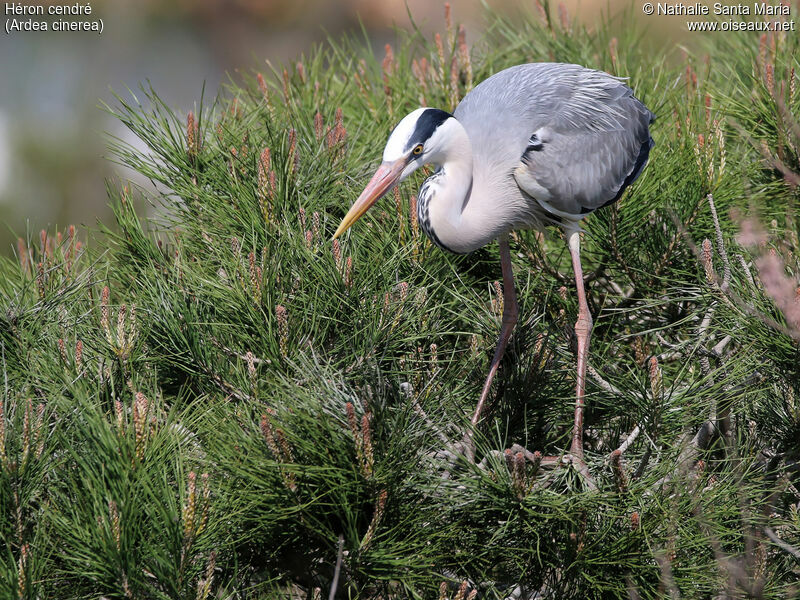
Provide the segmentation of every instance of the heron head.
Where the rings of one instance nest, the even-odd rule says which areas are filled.
[[[439,162],[440,157],[447,135],[448,121],[455,121],[453,115],[442,110],[430,108],[419,108],[402,119],[391,133],[383,154],[383,161],[362,193],[345,216],[334,235],[334,239],[343,233],[371,207],[374,203],[424,164]]]

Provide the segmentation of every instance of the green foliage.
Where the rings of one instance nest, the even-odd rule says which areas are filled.
[[[3,386],[0,422],[0,591],[2,597],[255,598],[328,595],[339,563],[338,593],[341,597],[464,597],[469,589],[484,597],[632,597],[787,596],[798,576],[798,346],[800,317],[793,303],[798,264],[796,37],[713,36],[707,62],[689,55],[677,66],[639,50],[642,32],[622,16],[624,37],[613,38],[609,25],[589,32],[545,7],[544,14],[491,21],[470,53],[455,27],[429,42],[418,32],[401,32],[381,63],[360,40],[333,41],[295,65],[230,83],[217,99],[180,116],[147,87],[108,108],[149,148],[144,152],[113,140],[115,159],[153,181],[158,192],[110,186],[117,225],[90,248],[79,248],[73,229],[20,242],[18,260],[0,262],[0,343]],[[630,78],[638,96],[657,113],[650,165],[622,200],[587,219],[583,253],[594,320],[585,440],[589,479],[562,458],[571,434],[574,385],[573,322],[577,309],[565,246],[557,233],[518,232],[512,244],[522,316],[495,384],[492,414],[479,425],[474,461],[459,449],[492,354],[502,311],[497,250],[492,246],[465,257],[449,256],[431,245],[418,229],[411,196],[422,175],[385,200],[338,243],[330,236],[363,185],[395,121],[422,102],[451,109],[476,81],[514,63],[548,60],[577,62]],[[149,215],[135,208],[143,197]]]

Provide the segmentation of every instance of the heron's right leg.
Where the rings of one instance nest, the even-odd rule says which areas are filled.
[[[570,453],[579,459],[583,460],[583,420],[585,408],[585,385],[589,351],[589,346],[593,323],[586,297],[580,254],[580,231],[577,227],[566,232],[575,276],[579,307],[578,318],[575,324],[575,331],[578,343],[577,358],[576,389],[576,402],[574,416],[573,434]]]
[[[498,240],[500,252],[503,280],[503,295],[504,299],[501,331],[496,348],[482,392],[471,421],[473,428],[479,422],[484,411],[493,380],[505,351],[508,341],[518,319],[518,305],[515,293],[510,252],[507,235],[503,235]]]

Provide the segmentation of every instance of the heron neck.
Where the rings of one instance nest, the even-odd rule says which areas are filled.
[[[429,235],[442,246],[456,253],[467,253],[486,245],[499,235],[490,224],[496,220],[488,211],[490,207],[476,196],[478,182],[475,178],[472,149],[469,138],[463,127],[459,123],[457,135],[452,136],[447,148],[438,164],[439,172],[434,176],[428,210],[430,225]]]

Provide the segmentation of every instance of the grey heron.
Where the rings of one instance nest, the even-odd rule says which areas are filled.
[[[583,419],[588,352],[593,321],[586,298],[580,255],[580,221],[595,210],[615,202],[645,168],[653,142],[648,129],[655,117],[619,78],[577,65],[556,63],[531,63],[508,68],[486,79],[465,96],[452,114],[435,108],[419,108],[402,119],[391,134],[384,150],[382,164],[342,221],[333,238],[337,238],[385,194],[421,166],[431,163],[436,169],[419,190],[417,208],[420,226],[437,246],[455,253],[468,253],[498,239],[503,279],[504,307],[500,334],[491,365],[471,421],[473,427],[479,423],[500,361],[519,314],[514,288],[508,233],[515,228],[542,228],[550,223],[561,227],[567,240],[575,277],[579,309],[575,332],[578,341],[575,410],[570,454],[583,464]]]

